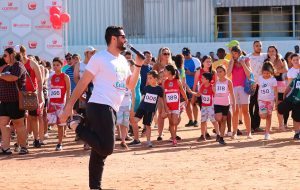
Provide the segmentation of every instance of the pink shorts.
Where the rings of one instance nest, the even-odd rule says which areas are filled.
[[[259,109],[259,113],[262,114],[266,114],[271,115],[274,107],[274,101],[264,101],[260,100],[258,101]]]

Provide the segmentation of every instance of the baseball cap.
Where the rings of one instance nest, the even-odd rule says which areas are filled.
[[[84,52],[96,51],[96,49],[92,46],[88,46],[85,50]]]
[[[189,55],[191,52],[189,48],[188,47],[184,47],[182,50],[182,54],[185,55]]]
[[[240,42],[239,44],[239,41],[235,40],[231,40],[228,44],[225,45],[230,48],[231,48],[235,46],[239,46]]]

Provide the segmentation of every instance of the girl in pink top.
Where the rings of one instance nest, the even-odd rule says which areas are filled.
[[[234,46],[231,50],[232,58],[229,63],[227,76],[229,77],[232,76],[233,89],[236,100],[236,104],[237,104],[235,112],[233,112],[232,122],[233,124],[233,133],[232,137],[234,140],[237,136],[237,132],[239,121],[239,113],[242,112],[244,119],[248,138],[252,138],[251,133],[251,123],[249,111],[250,95],[245,92],[244,89],[244,83],[246,79],[246,77],[250,78],[251,71],[250,64],[250,59],[246,57],[242,56],[242,52],[240,48],[236,46]]]
[[[214,85],[213,89],[215,94],[214,101],[215,118],[220,124],[221,122],[220,129],[220,136],[219,143],[224,145],[226,144],[223,138],[224,136],[225,131],[225,127],[230,106],[230,97],[232,101],[232,109],[234,113],[235,111],[235,99],[233,91],[233,87],[232,82],[228,79],[226,77],[226,71],[225,66],[221,65],[216,68],[218,79]]]

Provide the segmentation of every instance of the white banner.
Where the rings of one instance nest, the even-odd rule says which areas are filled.
[[[64,47],[63,26],[61,30],[54,30],[50,21],[49,8],[52,6],[57,6],[61,9],[62,13],[64,9],[63,6],[65,0],[0,0],[0,49],[2,54],[4,49],[8,47],[13,47],[20,44],[25,46],[28,54],[36,55],[43,59],[47,60],[51,62],[54,56],[64,58]]]

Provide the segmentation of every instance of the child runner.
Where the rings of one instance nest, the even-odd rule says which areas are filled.
[[[50,87],[49,102],[48,113],[47,118],[48,116],[48,122],[53,124],[57,124],[58,130],[58,143],[55,150],[60,151],[62,150],[62,142],[64,130],[65,123],[60,123],[58,116],[63,110],[64,106],[66,102],[70,97],[70,80],[68,76],[64,73],[62,73],[62,70],[63,62],[57,57],[53,59],[53,68],[55,72],[55,74],[49,79],[50,83],[49,85]]]
[[[162,104],[163,104],[162,100],[163,94],[163,90],[160,86],[159,87],[157,82],[158,80],[158,75],[157,71],[153,70],[147,73],[147,80],[148,84],[144,89],[145,93],[142,98],[142,100],[137,111],[135,115],[135,121],[133,122],[132,123],[134,135],[134,140],[128,145],[140,145],[141,143],[139,139],[138,132],[138,123],[143,117],[143,123],[146,127],[147,146],[149,147],[153,147],[153,145],[151,141],[150,142],[151,132],[151,125],[153,118],[154,115],[156,111],[158,102]]]
[[[214,94],[215,92],[214,103],[215,119],[219,122],[221,122],[220,129],[220,136],[219,143],[223,145],[225,145],[226,144],[223,138],[224,136],[225,131],[225,127],[230,106],[230,98],[233,102],[232,103],[232,109],[233,113],[235,112],[235,108],[236,104],[235,103],[235,99],[233,91],[233,86],[232,81],[226,78],[226,70],[224,66],[221,65],[216,68],[218,79],[214,85],[213,88]]]
[[[274,69],[273,65],[270,61],[266,61],[263,65],[262,70],[262,76],[259,76],[258,81],[259,88],[258,95],[258,99],[260,118],[262,119],[266,119],[265,138],[264,136],[265,141],[270,139],[270,129],[271,125],[272,113],[274,106],[274,99],[276,108],[278,103],[277,83],[276,79],[273,77],[274,73]]]
[[[177,140],[178,140],[182,139],[180,137],[176,135],[177,131],[178,124],[179,124],[181,119],[180,114],[180,94],[182,95],[187,105],[188,101],[187,97],[179,78],[179,73],[177,69],[172,65],[167,65],[166,67],[165,65],[164,75],[166,79],[163,83],[163,86],[165,94],[164,98],[165,108],[168,115],[169,123],[169,127],[171,135],[172,143],[175,147],[177,144]]]

